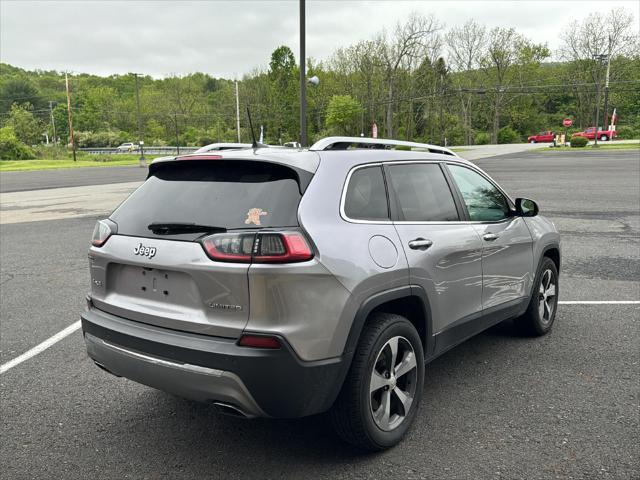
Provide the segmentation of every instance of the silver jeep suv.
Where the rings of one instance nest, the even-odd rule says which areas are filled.
[[[91,289],[81,321],[89,355],[101,369],[177,395],[211,403],[224,412],[247,417],[299,417],[329,411],[338,434],[349,442],[372,451],[387,448],[399,442],[414,420],[422,396],[425,363],[472,336],[503,320],[514,319],[519,330],[530,335],[544,335],[551,329],[557,306],[561,240],[553,224],[539,215],[534,201],[519,198],[514,201],[479,168],[442,147],[404,142],[332,136],[307,149],[249,148],[166,158],[151,163],[147,180],[106,219],[97,223],[89,252]]]

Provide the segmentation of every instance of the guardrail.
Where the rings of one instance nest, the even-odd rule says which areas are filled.
[[[105,148],[97,147],[95,148],[78,148],[77,151],[93,154],[136,154],[140,153],[140,149],[124,150],[119,150],[114,147]],[[173,146],[151,147],[146,147],[145,145],[144,150],[145,155],[178,155],[178,147]],[[194,153],[199,147],[181,147],[179,149],[179,153],[181,154]]]

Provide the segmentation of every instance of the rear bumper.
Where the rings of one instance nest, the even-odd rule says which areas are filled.
[[[128,320],[91,307],[81,315],[83,332],[89,356],[100,366],[112,373],[155,388],[199,401],[223,403],[241,411],[247,416],[289,418],[300,417],[322,412],[330,408],[338,394],[350,362],[342,357],[322,361],[302,362],[285,340],[281,338],[282,348],[277,350],[247,348],[236,345],[236,340],[176,331]]]

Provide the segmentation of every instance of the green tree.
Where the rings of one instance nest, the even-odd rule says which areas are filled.
[[[19,141],[12,126],[8,125],[7,126],[0,128],[0,160],[16,160],[31,159],[35,157],[33,151],[23,143]]]
[[[348,95],[334,95],[331,99],[327,108],[326,123],[327,128],[338,134],[345,135],[351,135],[358,131],[358,123],[363,110],[359,102]]]
[[[32,145],[38,143],[42,140],[42,135],[47,128],[33,116],[31,104],[22,104],[24,105],[12,104],[8,124],[12,127],[18,140],[28,145]]]
[[[486,47],[486,27],[472,20],[468,20],[463,26],[455,26],[450,29],[445,38],[448,49],[449,64],[455,73],[452,77],[454,87],[458,90],[456,103],[460,109],[465,136],[464,143],[468,145],[473,144],[474,134],[472,121],[474,109],[477,101],[476,94],[468,90],[477,86],[479,82],[478,68],[480,60]]]
[[[117,122],[116,104],[118,100],[117,92],[112,87],[96,86],[91,86],[85,89],[81,90],[80,89],[77,102],[80,107],[74,117],[74,127],[78,130],[83,130],[95,132],[99,130],[108,130],[111,125],[115,125]]]
[[[489,32],[489,38],[486,52],[481,61],[481,65],[485,74],[489,88],[487,94],[492,104],[493,115],[492,128],[492,143],[497,143],[503,109],[510,99],[516,98],[507,91],[519,79],[530,78],[525,72],[531,72],[532,67],[538,66],[541,61],[549,56],[550,52],[545,45],[534,44],[511,28],[507,29],[496,27]]]
[[[19,77],[9,78],[7,81],[3,82],[0,91],[0,112],[4,113],[10,111],[11,107],[14,103],[21,104],[29,103],[36,108],[43,108],[45,102],[42,100],[40,92],[32,80],[27,77]]]
[[[268,127],[274,140],[279,143],[298,139],[299,123],[296,113],[299,102],[298,98],[297,75],[298,70],[293,52],[288,46],[280,46],[272,52],[268,75],[270,85],[268,102],[270,115],[272,119]]]

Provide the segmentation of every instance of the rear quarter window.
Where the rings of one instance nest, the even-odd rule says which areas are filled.
[[[380,221],[389,219],[389,214],[386,189],[381,166],[373,166],[356,169],[351,174],[345,195],[344,206],[344,213],[347,218],[357,220]]]

